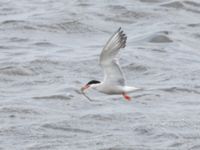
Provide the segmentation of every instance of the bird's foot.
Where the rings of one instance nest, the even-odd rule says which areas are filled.
[[[127,95],[125,94],[127,93],[124,93],[122,94],[124,98],[128,101],[132,100],[131,99],[131,97]]]

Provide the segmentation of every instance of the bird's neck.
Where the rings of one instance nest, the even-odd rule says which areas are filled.
[[[103,83],[96,83],[98,84],[93,84],[92,83],[91,88],[96,89],[98,89],[101,85]]]

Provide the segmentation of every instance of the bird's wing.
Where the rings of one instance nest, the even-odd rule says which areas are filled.
[[[125,85],[125,81],[123,73],[119,65],[118,60],[116,57],[116,56],[120,49],[125,47],[126,45],[126,41],[127,37],[126,36],[121,29],[120,27],[110,38],[104,47],[101,53],[100,58],[100,64],[104,71],[104,83],[108,84],[121,85]]]

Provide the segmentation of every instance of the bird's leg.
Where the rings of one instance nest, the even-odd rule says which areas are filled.
[[[131,99],[131,97],[127,95],[125,94],[127,93],[122,93],[123,97],[127,100],[130,101]]]

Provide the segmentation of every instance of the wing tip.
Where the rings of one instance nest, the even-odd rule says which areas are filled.
[[[123,28],[119,27],[115,33],[116,34],[122,31],[121,29]]]
[[[123,28],[119,27],[117,31],[117,33],[118,33],[120,37],[120,41],[121,45],[120,48],[125,48],[126,46],[127,37],[123,30],[120,30]]]

